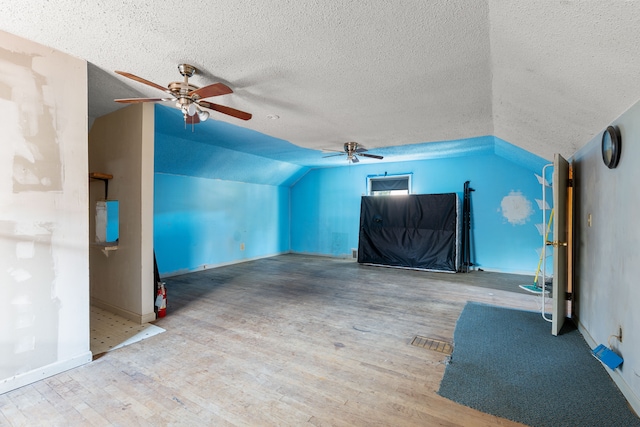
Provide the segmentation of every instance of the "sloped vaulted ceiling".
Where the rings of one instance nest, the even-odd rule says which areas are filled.
[[[640,98],[640,80],[637,73],[640,68],[640,3],[618,0],[596,1],[523,1],[491,0],[489,13],[492,66],[492,103],[494,135],[548,159],[557,151],[566,156],[572,154]]]
[[[414,0],[395,2],[335,0],[195,1],[110,1],[82,3],[69,0],[22,2],[1,0],[0,29],[89,60],[90,116],[98,117],[120,107],[113,98],[160,95],[157,90],[116,75],[113,70],[127,71],[163,85],[181,79],[176,66],[186,61],[202,71],[192,81],[200,86],[220,81],[232,87],[236,93],[215,98],[215,102],[254,113],[248,123],[213,112],[213,118],[245,127],[308,149],[340,148],[344,142],[354,140],[370,149],[453,140],[493,135],[549,160],[555,151],[569,156],[640,98],[638,29],[640,25],[640,3],[631,1],[609,0],[595,2],[548,0],[517,1],[503,0]]]

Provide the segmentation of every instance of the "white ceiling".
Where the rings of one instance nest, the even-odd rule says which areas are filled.
[[[19,2],[0,0],[0,29],[80,57],[89,61],[89,114],[95,118],[121,107],[113,98],[162,95],[156,90],[114,74],[114,70],[124,70],[162,85],[181,79],[176,67],[180,63],[194,64],[202,73],[191,80],[200,87],[221,80],[236,92],[209,100],[254,114],[248,123],[213,112],[213,117],[270,135],[306,148],[340,148],[344,142],[353,140],[371,148],[494,135],[549,160],[556,151],[568,157],[640,98],[640,2],[616,0],[594,1],[433,0],[381,1],[324,0],[147,1],[133,0],[81,2],[65,0]],[[280,120],[267,119],[267,115],[280,115]]]

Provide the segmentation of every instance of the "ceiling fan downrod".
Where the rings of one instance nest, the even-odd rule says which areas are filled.
[[[188,121],[194,124],[194,120],[189,118],[197,115],[200,122],[206,121],[210,116],[208,112],[200,109],[197,102],[200,98],[197,94],[189,95],[189,93],[198,89],[195,85],[190,85],[188,79],[194,75],[197,70],[194,66],[187,64],[179,64],[178,69],[180,73],[185,79],[181,82],[174,82],[170,83],[169,88],[176,95],[176,107],[182,111],[184,119],[185,125]]]

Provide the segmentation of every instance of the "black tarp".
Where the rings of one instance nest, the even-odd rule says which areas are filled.
[[[431,270],[456,272],[458,265],[458,197],[456,193],[398,196],[362,196],[358,253],[358,262],[362,263]]]

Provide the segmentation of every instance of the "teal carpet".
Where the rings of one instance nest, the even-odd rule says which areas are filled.
[[[584,426],[640,426],[640,419],[632,412],[623,396],[598,360],[594,358],[588,345],[575,327],[565,328],[560,336],[551,336],[551,325],[538,313],[508,309],[475,303],[468,303],[461,314],[454,333],[454,351],[438,391],[441,396],[477,410],[536,427]]]

